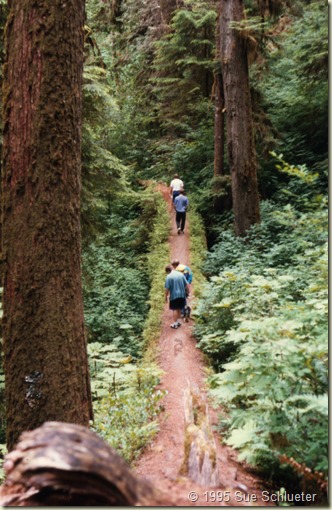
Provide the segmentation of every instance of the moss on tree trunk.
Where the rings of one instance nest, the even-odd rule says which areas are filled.
[[[235,221],[235,228],[237,235],[244,235],[250,226],[260,221],[259,200],[256,170],[257,165],[254,142],[248,68],[246,40],[245,30],[239,30],[231,24],[243,20],[244,14],[243,0],[222,0],[220,11],[220,53],[222,68],[226,114],[227,146],[228,157],[231,174],[233,206]]]
[[[57,420],[87,425],[91,416],[91,402],[82,301],[80,248],[80,205],[81,131],[84,0],[61,0],[47,1],[13,0],[11,4],[6,31],[6,43],[7,59],[4,72],[3,253],[5,262],[3,335],[4,339],[4,364],[6,383],[7,441],[10,450],[22,431],[35,428],[47,420]]]

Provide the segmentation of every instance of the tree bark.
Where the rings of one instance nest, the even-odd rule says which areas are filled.
[[[208,406],[202,394],[195,388],[189,385],[184,392],[185,418],[185,456],[179,474],[187,476],[192,480],[200,485],[208,487],[218,487],[220,484],[220,476],[216,462],[217,456],[216,446],[211,428],[209,422],[209,415]]]
[[[215,72],[214,87],[214,100],[215,106],[214,129],[214,177],[219,177],[224,175],[224,115],[224,108],[223,85],[221,72],[219,70]]]
[[[220,214],[226,210],[230,210],[232,202],[230,184],[230,175],[226,176],[224,172],[225,137],[225,106],[223,88],[223,83],[221,70],[217,70],[215,73],[214,86],[213,88],[214,92],[215,115],[214,118],[214,209],[215,213]]]
[[[214,194],[214,211],[220,214],[223,210],[223,196],[221,196],[221,178],[224,174],[224,163],[225,141],[225,116],[224,111],[225,105],[224,98],[222,74],[221,69],[220,63],[215,71],[214,76],[213,92],[215,109],[214,122]],[[220,35],[219,12],[218,16],[216,30],[216,54],[217,62],[220,62]]]
[[[171,21],[172,17],[174,13],[178,8],[183,6],[183,1],[181,0],[160,0],[160,6],[162,15],[162,19],[164,24],[169,25]]]
[[[15,450],[5,456],[4,469],[7,477],[0,489],[0,505],[5,506],[93,506],[175,506],[172,498],[158,492],[147,482],[137,477],[126,463],[109,445],[93,432],[84,427],[58,422],[48,422],[36,429],[22,434]]]
[[[222,0],[220,12],[220,51],[224,89],[226,113],[227,149],[232,182],[232,192],[235,223],[235,230],[237,235],[244,235],[250,226],[260,221],[259,200],[256,170],[257,166],[254,142],[248,67],[246,40],[244,32],[232,27],[232,22],[240,22],[244,17],[243,0]]]
[[[3,220],[4,297],[3,338],[8,449],[12,449],[22,431],[35,428],[48,419],[87,425],[92,415],[90,387],[84,326],[81,278],[80,203],[81,141],[84,0],[57,0],[49,1],[12,0],[6,30],[6,49],[7,57],[4,73]]]

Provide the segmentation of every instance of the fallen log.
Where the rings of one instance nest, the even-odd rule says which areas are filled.
[[[217,457],[216,447],[210,424],[208,412],[208,406],[198,388],[191,387],[188,382],[188,386],[184,393],[185,431],[185,455],[180,474],[187,476],[196,483],[202,486],[217,487],[220,483],[216,459]]]
[[[135,476],[125,461],[104,441],[96,434],[85,427],[61,422],[46,422],[39,428],[22,434],[15,450],[6,455],[4,465],[6,480],[0,488],[0,506],[175,506],[173,502],[167,500],[148,483]]]

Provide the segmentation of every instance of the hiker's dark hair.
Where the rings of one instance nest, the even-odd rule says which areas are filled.
[[[173,269],[173,266],[170,264],[168,264],[165,268],[166,273],[170,273]]]
[[[172,260],[171,265],[174,267],[172,268],[176,268],[180,263],[181,262],[177,259],[173,259],[175,260]]]

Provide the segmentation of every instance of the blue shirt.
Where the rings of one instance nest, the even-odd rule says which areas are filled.
[[[191,284],[193,279],[193,274],[191,270],[188,266],[186,266],[183,273],[188,283]]]
[[[185,212],[189,204],[189,201],[187,197],[181,194],[177,196],[174,201],[175,208],[177,212]]]
[[[185,290],[187,283],[185,276],[179,271],[174,270],[169,274],[167,275],[165,283],[165,288],[170,291],[170,301],[180,298],[186,298]]]
[[[189,267],[182,264],[179,264],[176,268],[176,270],[182,272],[184,275],[188,283],[191,284],[193,279],[193,274],[190,268]]]

